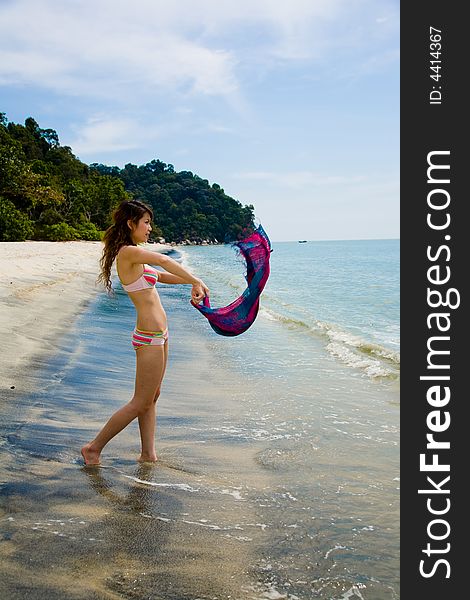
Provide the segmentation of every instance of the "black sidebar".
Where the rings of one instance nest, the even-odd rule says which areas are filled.
[[[401,3],[401,366],[401,600],[445,600],[469,595],[466,574],[470,573],[464,548],[469,529],[466,512],[469,505],[467,479],[470,439],[467,405],[470,397],[465,378],[470,371],[469,352],[468,285],[470,252],[468,246],[470,235],[465,217],[470,198],[466,187],[470,172],[468,161],[469,126],[467,93],[469,76],[469,21],[465,18],[463,3],[426,1]]]

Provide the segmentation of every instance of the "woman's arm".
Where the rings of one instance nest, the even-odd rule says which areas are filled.
[[[205,296],[209,296],[209,290],[202,280],[196,277],[174,260],[164,254],[145,250],[137,246],[126,246],[120,251],[123,258],[134,264],[150,264],[159,266],[169,273],[159,273],[159,280],[165,283],[184,283],[193,285],[191,294],[192,300],[197,303],[201,301]]]
[[[196,284],[192,284],[191,297],[193,302],[197,304],[207,295],[209,295],[209,290],[201,280]],[[159,271],[158,280],[160,283],[169,284],[186,284],[189,283],[179,276],[170,273],[166,271]]]
[[[145,250],[137,246],[127,246],[121,250],[120,254],[124,259],[129,261],[134,264],[149,264],[156,265],[161,267],[170,273],[181,278],[182,282],[194,285],[201,283],[201,280],[196,277],[174,260],[167,256],[161,253]]]
[[[178,276],[165,271],[159,271],[159,275],[158,279],[159,283],[170,284],[187,284],[189,283],[182,278]]]

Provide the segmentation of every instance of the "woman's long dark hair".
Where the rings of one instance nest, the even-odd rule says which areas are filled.
[[[100,263],[101,271],[97,281],[103,283],[109,294],[112,290],[111,279],[111,271],[112,265],[119,251],[123,246],[130,245],[135,245],[131,237],[131,230],[127,222],[130,220],[136,225],[143,216],[148,213],[153,221],[153,212],[151,207],[144,203],[138,200],[127,200],[122,202],[113,212],[112,216],[113,224],[106,231],[103,238],[104,247]]]

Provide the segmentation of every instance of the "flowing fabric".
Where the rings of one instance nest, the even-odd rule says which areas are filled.
[[[202,304],[193,304],[208,320],[211,327],[218,334],[226,336],[236,336],[246,331],[255,321],[259,308],[259,297],[267,282],[270,271],[270,260],[271,243],[261,224],[249,237],[234,244],[246,261],[247,272],[245,277],[248,285],[242,295],[226,307],[215,309],[211,308],[209,298],[205,297]]]

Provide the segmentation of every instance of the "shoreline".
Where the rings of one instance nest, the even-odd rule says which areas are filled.
[[[117,288],[115,299],[97,293],[55,344],[56,353],[37,366],[34,392],[17,396],[0,415],[3,484],[0,511],[4,541],[0,595],[21,598],[26,587],[39,597],[76,598],[133,596],[211,598],[347,598],[359,588],[366,598],[390,599],[398,588],[398,414],[389,386],[363,379],[324,351],[323,345],[275,322],[262,319],[246,335],[229,339],[216,335],[189,304],[188,291],[181,286],[162,286],[162,302],[171,317],[170,364],[157,411],[157,464],[138,464],[139,438],[137,422],[127,427],[103,454],[101,469],[83,468],[78,448],[132,393],[134,352],[129,341],[135,311],[125,292]],[[296,359],[283,364],[279,341],[280,331],[285,349],[296,348]]]
[[[44,363],[50,355],[58,351],[60,337],[72,326],[83,309],[102,288],[96,282],[99,272],[99,262],[103,242],[95,241],[72,241],[62,242],[40,241],[19,242],[0,242],[0,325],[3,354],[0,366],[0,387],[8,394],[30,392],[35,388],[34,375],[35,367]],[[151,244],[152,251],[165,253],[173,250],[169,245]]]

